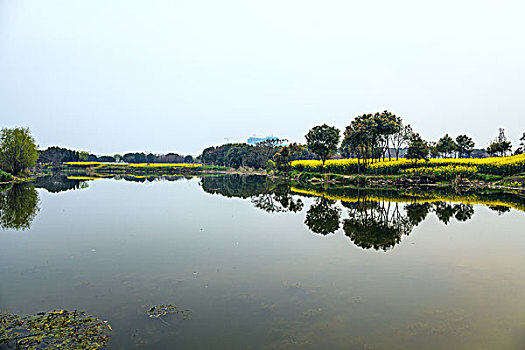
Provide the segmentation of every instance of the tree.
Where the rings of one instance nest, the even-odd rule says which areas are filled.
[[[500,128],[498,137],[488,146],[486,150],[489,155],[504,156],[509,151],[511,151],[512,146],[510,142],[508,141],[505,135],[504,130],[503,128]]]
[[[226,158],[228,162],[228,167],[238,168],[242,166],[246,166],[246,160],[250,152],[250,146],[241,144],[237,144],[230,148],[226,154]]]
[[[518,148],[516,149],[515,154],[521,154],[525,153],[525,132],[524,132],[519,140],[521,141]]]
[[[374,151],[377,147],[378,129],[377,119],[371,114],[364,114],[357,117],[346,127],[341,147],[342,156],[348,157],[355,156],[358,160],[358,172],[361,166],[360,160],[363,159],[365,168],[366,167],[368,160],[374,156]]]
[[[376,113],[374,116],[378,127],[377,132],[380,151],[384,161],[386,152],[388,151],[389,159],[391,158],[390,149],[390,140],[395,134],[400,132],[402,128],[402,123],[401,118],[397,116],[386,110],[381,113]]]
[[[439,139],[436,145],[436,149],[441,156],[446,157],[452,153],[457,149],[457,146],[453,139],[447,134],[446,135]]]
[[[307,142],[307,146],[310,151],[320,157],[322,161],[323,165],[323,169],[326,160],[332,155],[336,153],[340,137],[340,130],[334,127],[324,124],[320,126],[316,126],[309,130],[309,131],[305,137]]]
[[[429,148],[427,144],[421,137],[418,133],[413,133],[405,158],[409,159],[413,159],[415,163],[419,159],[424,159],[428,161]]]
[[[439,152],[437,148],[437,143],[433,141],[430,141],[426,143],[429,148],[430,156],[432,158],[436,158],[439,156]]]
[[[72,150],[55,146],[49,147],[45,150],[39,152],[39,156],[37,161],[40,163],[52,163],[56,165],[65,162],[75,161],[79,161],[79,152]]]
[[[79,154],[79,160],[82,161],[87,161],[89,157],[89,153],[85,151],[80,151]]]
[[[98,161],[101,162],[110,162],[112,163],[116,161],[116,159],[114,157],[110,156],[100,156],[99,158],[98,156]]]
[[[13,129],[3,128],[0,134],[0,165],[2,169],[14,175],[18,174],[23,170],[27,168],[34,167],[38,158],[37,146],[34,139],[30,133],[29,128],[17,128],[19,127]]]
[[[393,134],[392,137],[392,144],[395,151],[396,159],[396,160],[399,159],[399,152],[401,148],[409,142],[412,136],[413,132],[412,128],[410,125],[402,126],[401,124],[401,127],[398,132]]]
[[[475,143],[474,142],[469,136],[465,135],[458,135],[456,139],[457,150],[459,154],[459,157],[463,157],[466,156],[470,157],[472,151],[473,151]]]

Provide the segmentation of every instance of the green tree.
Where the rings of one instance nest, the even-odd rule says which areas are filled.
[[[415,163],[419,159],[424,159],[428,161],[429,148],[427,144],[421,137],[418,133],[413,133],[405,158],[409,159],[413,159]]]
[[[472,151],[473,151],[475,143],[474,142],[469,136],[465,135],[458,135],[456,139],[457,150],[459,154],[460,157],[464,157],[466,156],[470,157]]]
[[[309,130],[309,131],[305,137],[307,142],[307,146],[310,151],[320,157],[322,161],[323,165],[323,169],[326,160],[332,155],[336,153],[338,147],[340,136],[340,130],[335,127],[332,127],[325,124],[320,126],[316,126]]]
[[[364,114],[355,118],[345,129],[343,140],[341,146],[341,151],[344,157],[348,157],[355,156],[358,160],[358,171],[360,171],[361,165],[361,160],[362,158],[364,167],[366,167],[368,160],[373,157],[375,148],[377,147],[378,129],[377,119],[371,114]]]
[[[447,134],[446,135],[439,139],[436,145],[436,148],[439,154],[440,154],[444,157],[446,157],[454,152],[457,148],[457,146],[453,139]]]
[[[80,151],[79,154],[79,160],[82,161],[87,161],[89,156],[89,153],[85,151]]]
[[[407,145],[411,138],[413,133],[412,127],[409,125],[403,126],[401,123],[401,127],[398,132],[394,133],[392,136],[392,144],[395,151],[396,159],[396,160],[399,159],[399,152],[401,148],[405,145]]]
[[[426,143],[429,148],[430,156],[432,158],[436,158],[439,156],[439,152],[437,148],[437,143],[433,141],[430,141]]]
[[[504,130],[503,128],[500,128],[498,137],[488,146],[486,150],[489,155],[504,156],[507,152],[511,151],[512,147],[511,142],[508,141],[505,135]]]
[[[238,144],[230,148],[226,154],[226,158],[229,166],[234,168],[238,168],[246,165],[246,160],[250,152],[250,148],[248,145]]]
[[[402,130],[402,123],[401,118],[397,116],[386,110],[381,113],[376,113],[373,118],[376,120],[378,128],[377,131],[380,151],[384,161],[386,152],[388,151],[389,159],[391,158],[390,147],[390,142],[394,135],[398,133]]]
[[[285,146],[280,147],[280,150],[273,155],[273,159],[278,170],[288,171],[289,167],[289,161],[295,159],[300,156],[304,153],[305,146],[296,143],[292,143],[291,145]]]
[[[524,132],[519,140],[521,141],[518,148],[516,149],[515,154],[521,154],[525,153],[525,132]]]
[[[38,157],[37,146],[34,139],[30,133],[29,128],[17,128],[19,127],[13,129],[3,128],[0,134],[0,165],[2,169],[14,175],[18,174],[23,170],[27,168],[34,167]]]

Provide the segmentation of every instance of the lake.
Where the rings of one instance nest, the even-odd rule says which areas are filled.
[[[2,192],[0,243],[0,310],[21,315],[58,309],[81,310],[110,322],[113,330],[107,349],[525,349],[525,199],[503,197],[439,196],[343,189],[336,193],[272,183],[262,176],[233,175],[196,178],[174,177],[156,181],[135,177],[120,177],[90,181],[54,176],[39,179],[35,185],[22,185]],[[147,311],[160,304],[172,304],[181,312],[150,319]]]

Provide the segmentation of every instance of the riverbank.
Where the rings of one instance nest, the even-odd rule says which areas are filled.
[[[296,185],[307,188],[311,187],[318,188],[325,190],[333,188],[389,189],[390,190],[409,190],[418,191],[441,190],[459,192],[466,192],[490,190],[495,191],[516,193],[525,196],[525,175],[517,175],[505,177],[501,176],[492,176],[488,177],[484,180],[474,179],[470,179],[458,176],[450,180],[446,181],[434,176],[416,175],[345,175],[330,173],[322,174],[315,172],[302,172],[293,171],[274,173],[269,176],[278,179],[286,179]]]
[[[265,170],[241,169],[235,169],[221,166],[205,165],[198,163],[114,163],[92,162],[67,162],[59,165],[45,164],[41,166],[42,173],[46,174],[59,172],[73,176],[83,176],[92,178],[113,176],[118,175],[143,176],[171,176],[175,175],[190,176],[197,176],[205,174],[227,174],[236,173],[259,174],[265,174]]]

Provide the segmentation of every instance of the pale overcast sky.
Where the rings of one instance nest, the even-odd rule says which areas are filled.
[[[498,128],[504,127],[515,149],[519,137],[525,130],[525,4],[524,0],[508,1],[420,1],[393,0],[349,1],[227,0],[215,1],[185,0],[174,1],[50,0],[0,0],[0,127],[28,126],[42,148],[58,145],[105,155],[130,151],[173,152],[197,155],[205,147],[231,141],[246,141],[247,137],[273,134],[293,141],[304,142],[304,135],[311,126],[326,123],[343,129],[357,115],[387,109],[399,115],[427,140],[435,140],[447,133],[454,137],[462,133],[470,134],[481,148],[497,136]]]

